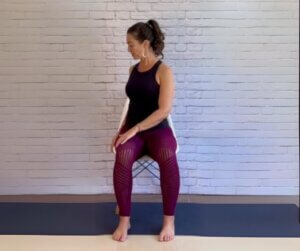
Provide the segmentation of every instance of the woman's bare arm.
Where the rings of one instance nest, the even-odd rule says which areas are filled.
[[[167,66],[166,66],[162,68],[162,71],[160,79],[160,90],[158,104],[159,102],[159,108],[152,113],[145,119],[134,126],[138,127],[139,131],[142,131],[150,128],[153,127],[158,124],[168,116],[171,111],[172,107],[172,101],[175,94],[174,87],[174,80],[173,76],[172,69]]]

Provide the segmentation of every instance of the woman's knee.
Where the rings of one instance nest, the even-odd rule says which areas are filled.
[[[175,149],[168,147],[161,147],[158,152],[158,160],[161,162],[163,162],[175,157],[176,157],[176,154]]]
[[[116,150],[116,162],[120,163],[124,166],[132,165],[130,164],[133,163],[134,159],[134,149],[129,147],[123,146],[118,146]]]
[[[135,160],[136,160],[138,155],[142,149],[143,147],[143,143],[136,140],[129,140],[122,144],[118,145],[118,146],[116,149],[116,161],[120,162],[124,165],[132,165]]]

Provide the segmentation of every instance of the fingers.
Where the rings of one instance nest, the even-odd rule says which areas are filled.
[[[114,152],[115,148],[114,150],[115,146],[114,142],[111,146],[111,152],[114,153],[115,151]]]
[[[129,135],[131,134],[125,133],[121,133],[123,134],[119,134],[116,141],[115,145],[116,149],[120,144],[123,144],[127,142],[132,136]]]
[[[113,149],[115,145],[116,139],[114,139],[111,144],[110,147],[111,152],[114,152]]]
[[[119,137],[116,143],[116,147],[117,149],[118,145],[123,144],[128,140],[125,138]]]
[[[117,148],[120,143],[121,139],[120,137],[116,142],[115,147]]]

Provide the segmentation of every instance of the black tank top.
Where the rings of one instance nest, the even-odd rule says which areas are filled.
[[[139,72],[137,68],[139,63],[135,65],[131,73],[125,88],[125,92],[130,100],[129,104],[128,111],[126,118],[126,125],[130,128],[142,121],[146,118],[152,113],[159,108],[158,103],[160,85],[156,82],[155,75],[159,66],[162,62],[159,60],[147,71],[143,72]],[[158,124],[152,127],[146,130],[153,130],[153,129],[169,127],[168,122],[166,118]]]

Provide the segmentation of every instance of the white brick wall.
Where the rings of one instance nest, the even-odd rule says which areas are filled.
[[[244,0],[240,1],[152,0],[113,1],[109,0],[0,0],[0,170],[0,194],[113,193],[112,178],[114,155],[109,152],[109,144],[117,127],[125,97],[125,84],[128,78],[128,67],[135,62],[127,51],[126,38],[126,29],[136,22],[153,18],[157,20],[166,34],[165,62],[171,66],[176,76],[176,93],[172,116],[180,147],[178,155],[181,178],[180,193],[274,195],[295,195],[298,191],[298,136],[298,92],[299,42],[298,38],[299,6],[298,0]],[[159,181],[146,172],[134,180],[133,193],[160,193]]]

